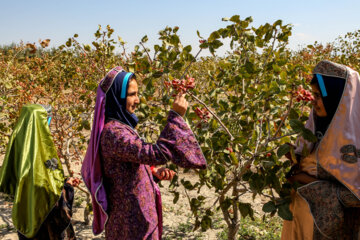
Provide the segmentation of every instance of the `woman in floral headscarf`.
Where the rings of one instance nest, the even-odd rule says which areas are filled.
[[[294,192],[290,209],[293,214],[293,221],[284,221],[282,233],[282,240],[333,239],[360,239],[360,177],[359,173],[360,167],[360,103],[360,78],[357,72],[345,66],[327,61],[322,61],[313,69],[314,77],[311,83],[314,95],[313,108],[306,125],[316,136],[318,140],[314,145],[299,137],[295,152],[299,160],[289,179],[292,182],[296,181],[303,185]],[[305,152],[310,152],[308,156],[303,156]]]
[[[150,165],[161,165],[170,160],[181,167],[206,169],[206,161],[193,133],[182,117],[186,113],[187,103],[183,96],[177,96],[173,104],[173,108],[169,113],[167,123],[155,144],[150,144],[143,141],[134,129],[138,121],[134,112],[139,103],[138,92],[138,86],[133,73],[127,73],[120,67],[116,67],[109,72],[101,82],[98,89],[93,127],[89,145],[82,169],[83,179],[91,193],[94,213],[93,228],[94,234],[100,234],[105,227],[105,234],[107,239],[161,239],[162,225],[161,212],[162,214],[159,190],[152,177]],[[172,172],[164,170],[159,173],[161,179],[161,172],[168,177],[164,178],[171,178]]]

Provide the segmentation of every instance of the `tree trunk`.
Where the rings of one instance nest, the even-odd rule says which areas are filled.
[[[228,230],[228,240],[236,240],[236,238],[239,228],[240,225],[238,223],[236,224],[231,224],[228,228],[229,232]]]
[[[91,202],[90,201],[90,195],[86,194],[86,206],[84,210],[84,221],[86,225],[89,225],[90,221],[89,218],[90,212],[90,208],[89,210]]]

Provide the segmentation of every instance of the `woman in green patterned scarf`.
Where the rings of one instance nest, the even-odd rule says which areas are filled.
[[[50,131],[49,126],[51,119],[48,115],[48,111],[41,105],[31,104],[22,107],[21,113],[9,140],[3,164],[0,170],[0,191],[13,196],[14,200],[12,212],[12,217],[13,223],[18,232],[20,239],[65,239],[75,239],[74,232],[70,222],[73,197],[73,189],[71,185],[65,182],[63,169],[56,150]]]

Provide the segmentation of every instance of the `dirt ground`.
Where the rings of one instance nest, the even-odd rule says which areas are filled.
[[[216,227],[205,232],[197,231],[190,231],[193,227],[194,219],[192,215],[185,191],[184,187],[179,187],[180,197],[177,203],[173,205],[173,194],[169,192],[169,182],[163,180],[161,190],[162,194],[164,226],[163,239],[218,239],[217,234],[224,230],[225,223],[222,219],[221,212],[217,213],[215,219],[217,219],[214,224]],[[81,191],[76,190],[73,211],[73,222],[76,233],[77,239],[104,239],[104,234],[94,236],[91,230],[91,225],[85,225],[84,223],[83,214],[85,205],[85,201],[83,201],[84,195]],[[13,226],[11,218],[11,210],[12,206],[11,199],[4,194],[0,194],[0,239],[8,240],[11,239],[18,239],[17,236],[16,231]],[[251,194],[246,194],[242,196],[241,201],[251,203],[255,208],[258,213],[262,213],[261,208],[266,199],[256,198],[254,201]],[[214,193],[206,187],[202,187],[201,193],[209,198],[208,204],[212,204],[215,199]],[[193,183],[197,181],[197,176],[190,172],[186,173],[178,173],[180,179],[185,178]],[[190,197],[195,196],[196,192],[188,192]]]

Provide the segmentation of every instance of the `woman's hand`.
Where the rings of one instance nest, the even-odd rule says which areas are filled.
[[[178,94],[175,98],[175,99],[173,103],[172,110],[176,112],[181,116],[184,116],[186,112],[188,105],[188,103],[185,98],[183,94]]]
[[[318,179],[307,174],[303,172],[299,172],[301,173],[298,173],[294,175],[287,179],[290,183],[298,182],[302,184],[307,184],[318,180]]]
[[[77,178],[71,177],[69,177],[66,182],[67,183],[74,187],[77,187],[81,182],[81,180]]]
[[[162,167],[158,168],[154,168],[153,167],[152,174],[160,180],[172,180],[176,173],[173,171],[169,169]]]

